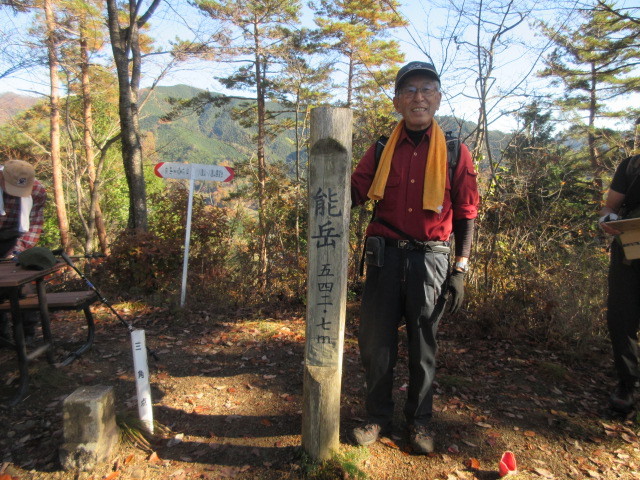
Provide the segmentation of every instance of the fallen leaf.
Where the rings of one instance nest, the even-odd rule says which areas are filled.
[[[476,425],[483,428],[491,428],[493,427],[489,424],[482,422],[477,422]]]
[[[238,471],[235,467],[224,466],[220,468],[219,474],[223,477],[231,478],[236,477],[239,472]]]
[[[125,465],[130,463],[133,459],[134,458],[134,454],[130,454],[129,456],[125,458],[124,462],[123,462]]]
[[[272,424],[272,423],[269,419],[265,418],[260,421],[261,424],[267,426],[271,426]]]
[[[156,452],[152,452],[147,459],[149,463],[154,464],[160,464],[163,462],[162,461],[159,457]]]
[[[382,437],[379,439],[380,443],[381,443],[391,448],[398,449],[399,451],[399,448],[394,441],[386,437]]]
[[[465,464],[468,468],[476,470],[480,469],[480,465],[479,461],[475,458],[469,458],[466,462]]]
[[[633,438],[629,435],[623,432],[620,436],[626,442],[632,444],[634,443],[634,438]]]
[[[118,477],[119,473],[119,471],[115,471],[113,472],[112,472],[108,475],[103,478],[103,480],[112,480]]]
[[[182,442],[184,438],[184,434],[182,433],[176,435],[167,442],[167,447],[172,447]]]
[[[535,437],[536,435],[537,434],[533,431],[529,430],[523,432],[525,436],[530,437]]]
[[[554,475],[548,470],[541,468],[534,468],[534,471],[539,475],[545,478],[549,479],[553,479],[554,477]]]
[[[459,453],[459,447],[455,444],[453,444],[448,447],[448,451],[455,454]]]

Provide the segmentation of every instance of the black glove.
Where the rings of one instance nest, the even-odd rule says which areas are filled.
[[[461,306],[463,302],[464,296],[464,279],[465,273],[457,270],[453,270],[449,278],[448,288],[451,295],[452,295],[451,300],[449,312],[453,314],[457,312]]]

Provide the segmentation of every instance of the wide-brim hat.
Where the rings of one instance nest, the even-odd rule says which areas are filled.
[[[10,195],[18,197],[27,197],[31,195],[33,186],[35,179],[35,172],[33,166],[27,162],[20,160],[9,160],[4,165],[2,172],[4,179],[4,190]]]
[[[401,68],[396,75],[395,84],[396,91],[402,83],[408,76],[416,74],[425,74],[435,79],[440,83],[440,78],[435,68],[431,63],[419,61],[412,61]]]

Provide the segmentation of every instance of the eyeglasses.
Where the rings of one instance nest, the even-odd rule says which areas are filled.
[[[419,88],[414,86],[406,86],[399,89],[399,94],[403,96],[410,97],[415,97],[419,91],[424,97],[429,98],[434,96],[439,90],[435,87],[423,87]]]

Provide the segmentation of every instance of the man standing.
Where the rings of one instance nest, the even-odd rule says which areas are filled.
[[[476,175],[469,150],[462,144],[453,177],[449,179],[446,138],[433,116],[441,103],[440,77],[431,63],[413,61],[402,67],[396,75],[393,105],[402,118],[387,142],[378,163],[374,145],[368,150],[351,176],[352,205],[359,205],[370,199],[377,201],[374,219],[367,229],[367,271],[360,315],[359,346],[366,377],[366,422],[352,431],[353,438],[360,446],[374,443],[381,433],[388,433],[391,429],[394,405],[392,397],[393,374],[398,352],[398,329],[402,320],[406,323],[409,351],[409,387],[404,413],[409,429],[409,440],[414,453],[428,453],[434,450],[434,437],[428,426],[432,416],[433,382],[435,373],[436,335],[438,324],[444,310],[448,291],[452,295],[451,310],[456,311],[462,303],[466,272],[478,202]],[[455,233],[455,260],[453,271],[449,272],[449,239]]]
[[[610,397],[611,408],[621,413],[629,413],[634,407],[634,391],[640,376],[638,361],[638,329],[640,325],[640,260],[627,260],[619,242],[615,239],[611,245],[611,252],[608,276],[607,323],[612,346],[614,363],[618,379],[617,387]],[[616,235],[622,233],[606,223],[623,218],[638,217],[640,201],[640,155],[624,159],[616,170],[603,207],[600,212],[599,224],[602,230],[609,234]]]
[[[27,162],[13,159],[7,161],[4,166],[0,166],[0,258],[10,258],[27,249],[36,245],[43,230],[44,218],[44,207],[46,199],[46,192],[43,186],[35,177],[34,168]],[[25,335],[29,341],[33,336],[37,319],[35,313],[27,313],[24,320]],[[9,337],[7,317],[3,314],[0,318],[0,334],[5,337]]]

